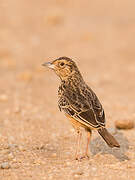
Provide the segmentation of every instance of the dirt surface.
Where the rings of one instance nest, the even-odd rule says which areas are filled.
[[[94,180],[135,180],[135,129],[127,130],[119,130],[115,132],[114,125],[115,120],[124,119],[135,120],[135,13],[135,0],[126,1],[106,0],[88,0],[82,1],[74,0],[28,0],[0,0],[0,7],[0,91],[0,180],[47,180],[51,179],[56,180],[67,180],[78,179],[85,180],[89,179]],[[54,73],[49,70],[42,67],[42,63],[63,55],[73,58],[80,68],[85,80],[97,94],[103,105],[106,113],[107,127],[115,136],[121,146],[120,150],[116,149],[110,149],[99,136],[97,132],[93,132],[92,140],[90,146],[90,159],[79,162],[74,160],[76,134],[70,123],[63,114],[59,112],[57,105],[57,89],[59,84],[59,80]],[[84,131],[81,151],[84,151],[86,140]]]

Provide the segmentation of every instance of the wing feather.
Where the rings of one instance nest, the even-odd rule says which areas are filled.
[[[89,126],[91,126],[97,128],[103,126],[105,126],[105,116],[104,111],[100,102],[94,92],[88,87],[86,88],[85,88],[83,92],[79,92],[79,89],[77,92],[69,91],[64,94],[64,96],[61,96],[59,99],[59,106],[60,110],[62,110],[67,114],[74,118],[82,123],[84,123]]]

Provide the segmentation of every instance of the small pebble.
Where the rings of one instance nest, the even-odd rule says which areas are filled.
[[[68,166],[72,165],[71,164],[71,162],[67,161],[66,164]]]
[[[0,97],[0,101],[7,101],[8,100],[8,96],[5,94],[1,94]]]
[[[26,151],[25,147],[21,145],[19,145],[18,148],[20,151]]]
[[[8,149],[12,149],[17,147],[17,144],[8,144],[7,150]]]
[[[75,174],[74,177],[77,178],[80,176],[77,174]]]
[[[56,153],[52,153],[52,157],[56,157],[58,155]]]
[[[97,169],[98,168],[93,167],[91,168],[93,172],[94,170],[96,173]]]
[[[79,177],[85,173],[81,170],[79,171],[75,173],[74,172],[74,177],[77,177],[75,178]]]
[[[11,168],[10,164],[7,162],[3,162],[1,165],[1,169],[7,169]]]
[[[8,156],[8,160],[12,160],[14,157],[15,156],[11,153],[9,153]]]
[[[119,120],[115,121],[115,127],[118,129],[130,129],[134,128],[134,121],[132,120]]]
[[[21,112],[21,108],[19,107],[15,107],[14,112],[15,113],[20,113]]]

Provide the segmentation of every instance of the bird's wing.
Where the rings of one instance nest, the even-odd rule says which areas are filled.
[[[105,115],[104,110],[97,97],[96,98],[93,102],[92,107],[93,105],[93,109],[96,115],[97,122],[102,125],[105,126]]]
[[[89,97],[90,97],[92,98],[88,99],[89,103],[90,101],[92,105],[92,109],[93,109],[96,116],[96,120],[98,123],[99,124],[103,126],[105,126],[105,115],[104,110],[99,100],[96,95],[92,90],[92,88],[91,90],[88,86],[88,91]]]
[[[90,103],[84,96],[80,94],[75,94],[73,99],[73,96],[69,98],[68,96],[64,96],[60,98],[59,103],[60,110],[62,110],[69,115],[80,122],[80,123],[84,124],[89,127],[89,126],[94,128],[98,128],[99,127],[104,126],[104,123],[100,123],[99,119],[100,113],[99,106],[93,105],[92,100]]]

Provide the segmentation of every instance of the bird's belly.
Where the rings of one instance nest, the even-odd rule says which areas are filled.
[[[81,129],[79,128],[85,128],[83,129],[89,130],[90,128],[90,130],[94,129],[92,130],[96,129],[92,127],[87,125],[80,122],[76,119],[67,114],[65,114],[66,116],[70,121],[73,127],[77,130]]]

